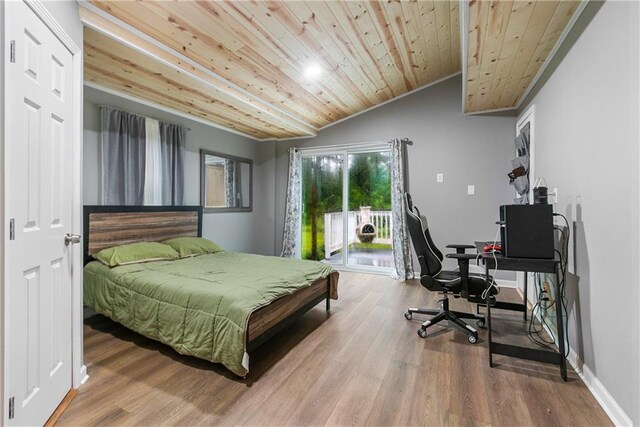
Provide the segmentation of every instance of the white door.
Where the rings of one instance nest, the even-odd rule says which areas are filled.
[[[6,244],[6,355],[7,397],[13,400],[13,419],[8,420],[10,425],[43,425],[70,389],[72,380],[71,311],[71,246],[65,246],[65,233],[71,232],[74,164],[72,160],[72,55],[24,2],[6,2],[6,40],[15,42],[15,62],[5,59],[6,93],[6,218],[13,221],[13,234]]]

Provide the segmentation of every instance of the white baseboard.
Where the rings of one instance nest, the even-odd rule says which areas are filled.
[[[617,426],[634,426],[631,419],[618,404],[605,387],[594,374],[587,365],[585,365],[574,350],[570,348],[567,360],[574,369],[611,420]]]
[[[80,375],[79,377],[81,378],[80,383],[80,385],[82,385],[87,381],[89,377],[87,373],[87,370],[86,365],[83,365],[80,371]]]
[[[587,387],[591,393],[612,421],[617,426],[633,426],[632,420],[623,410],[599,380],[590,369],[578,356],[574,349],[570,347],[567,360]],[[523,296],[523,290],[518,286],[516,281],[516,286],[520,296]],[[543,325],[548,335],[553,337],[550,331]]]

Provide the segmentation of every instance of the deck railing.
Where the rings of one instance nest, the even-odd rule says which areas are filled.
[[[333,253],[343,248],[343,227],[344,217],[342,212],[324,213],[324,235],[325,259],[329,259]],[[392,244],[392,232],[393,228],[391,211],[371,211],[369,215],[370,222],[376,227],[376,235],[372,243],[388,244]],[[347,216],[348,240],[349,245],[358,241],[356,230],[357,225],[360,224],[360,211],[350,211]]]

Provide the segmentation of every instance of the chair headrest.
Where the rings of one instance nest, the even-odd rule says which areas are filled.
[[[423,232],[428,228],[427,218],[423,215],[421,213],[417,207],[413,205],[411,195],[406,191],[404,195],[405,197],[405,201],[407,213],[409,215],[416,218],[420,222]]]
[[[405,192],[404,195],[406,210],[409,212],[413,212],[413,208],[414,208],[412,201],[411,195],[407,192]]]
[[[413,206],[412,201],[412,199],[409,193],[405,191],[404,196],[406,204],[408,210],[412,210]]]

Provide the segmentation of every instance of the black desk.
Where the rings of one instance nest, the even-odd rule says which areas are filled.
[[[553,259],[509,258],[499,254],[484,253],[483,249],[487,242],[475,242],[476,248],[484,263],[487,280],[487,287],[490,286],[489,279],[490,271],[496,269],[496,261],[498,270],[515,271],[525,272],[525,282],[528,272],[556,274],[555,298],[557,328],[559,352],[519,346],[492,341],[491,308],[497,308],[520,311],[524,311],[526,320],[527,307],[526,302],[526,287],[525,289],[524,304],[501,303],[497,301],[492,307],[490,303],[490,294],[487,292],[486,305],[487,312],[486,314],[488,334],[489,360],[490,366],[493,367],[493,353],[547,363],[559,365],[563,380],[567,381],[566,360],[564,356],[565,352],[565,343],[563,321],[563,306],[559,286],[559,276],[560,260]]]

